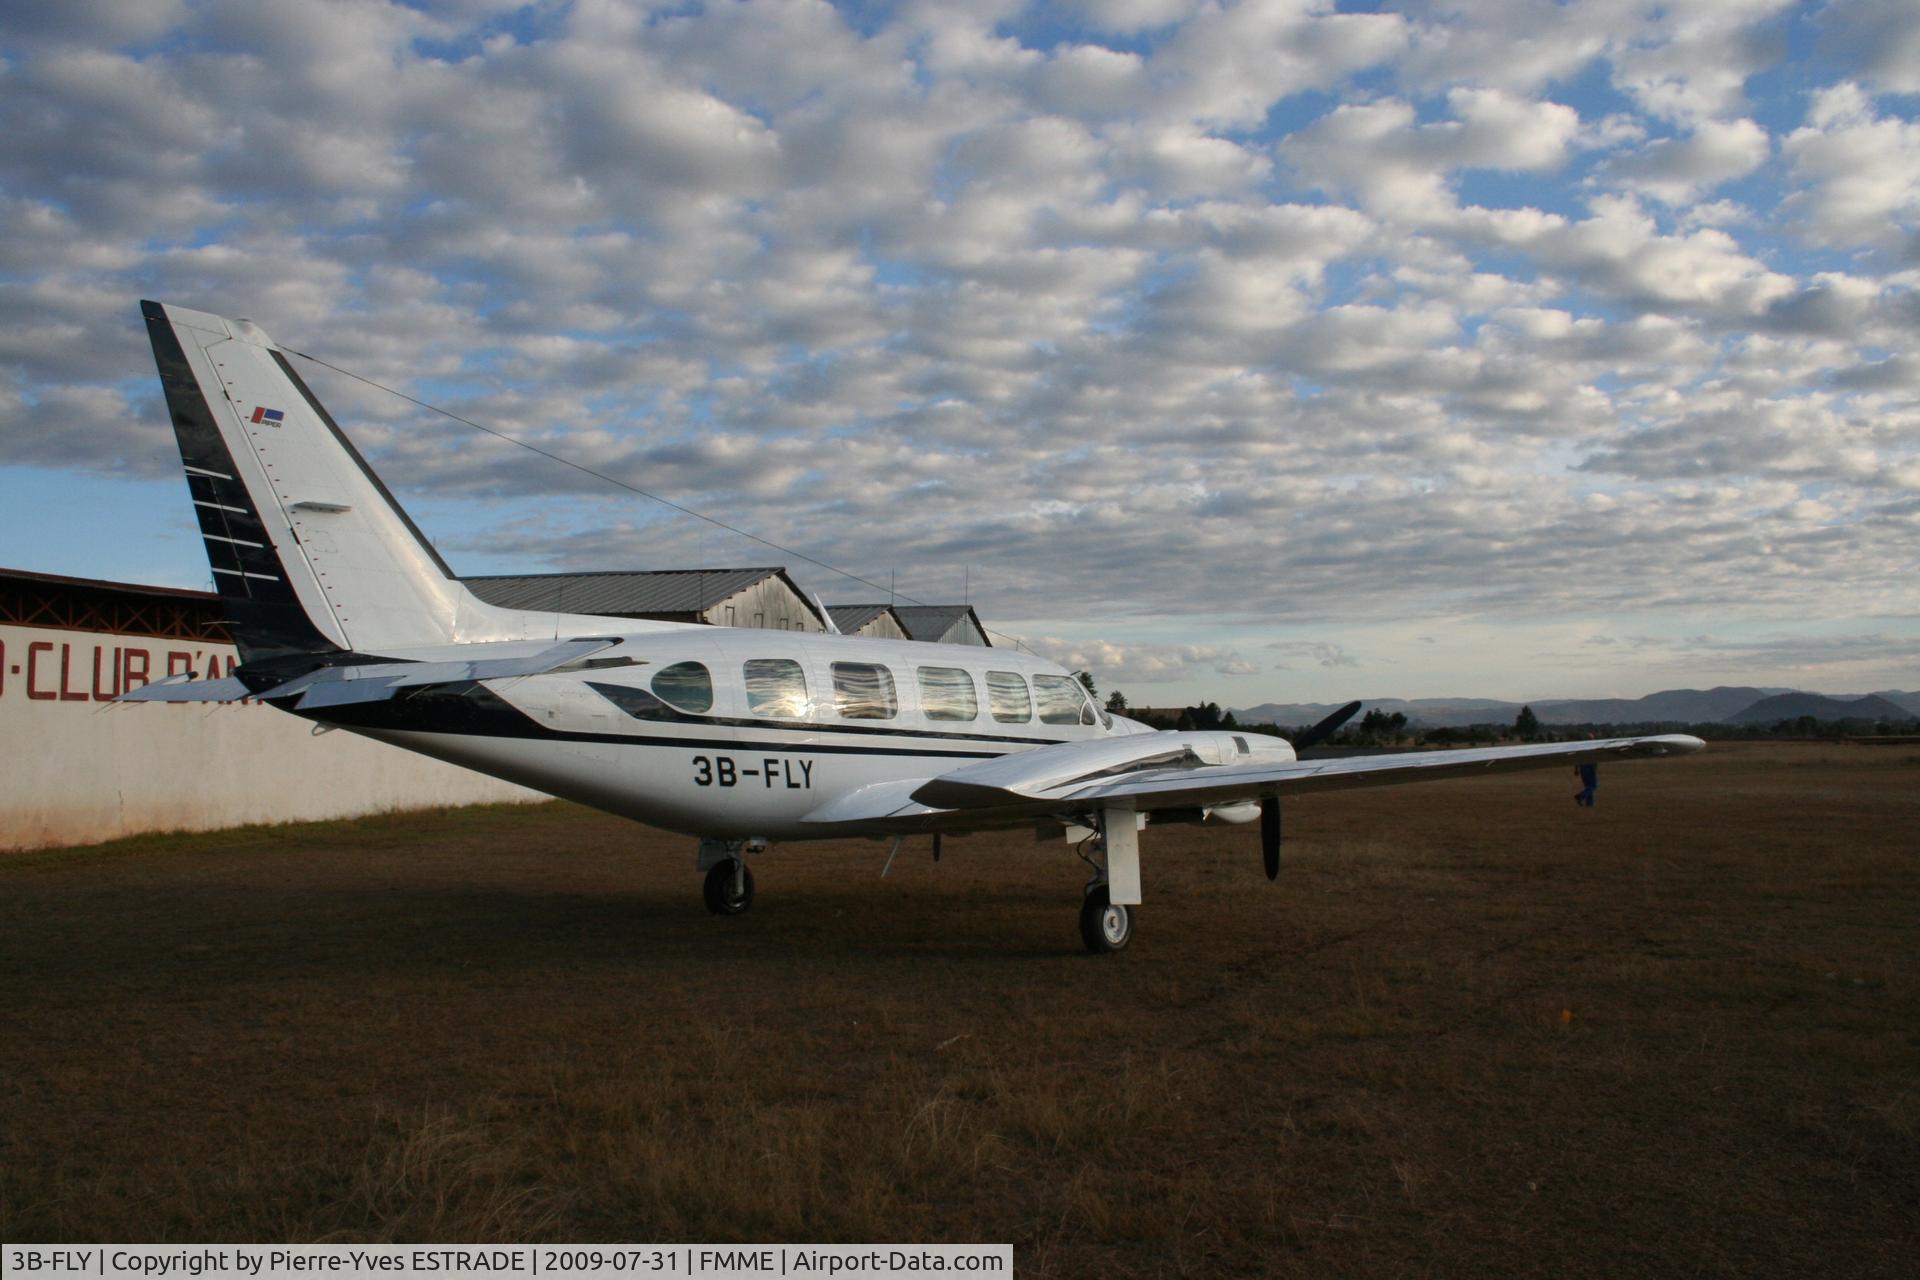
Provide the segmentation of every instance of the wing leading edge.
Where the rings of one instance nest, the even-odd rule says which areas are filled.
[[[1114,758],[1113,741],[1065,744],[968,765],[934,778],[877,784],[838,798],[807,816],[806,822],[850,826],[875,835],[1018,825],[1030,820],[1116,809],[1138,811],[1224,805],[1308,792],[1386,785],[1595,762],[1673,757],[1700,751],[1705,742],[1689,735],[1657,735],[1505,747],[1438,750],[1311,760],[1275,759],[1210,765],[1193,752],[1183,753],[1156,739],[1190,735],[1141,735],[1131,740],[1135,764]]]

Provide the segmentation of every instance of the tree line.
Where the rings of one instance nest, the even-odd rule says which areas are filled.
[[[1516,741],[1529,742],[1571,741],[1597,736],[1625,736],[1654,733],[1686,733],[1708,740],[1726,741],[1795,738],[1902,736],[1920,734],[1920,717],[1897,721],[1850,718],[1825,720],[1810,716],[1753,724],[1661,722],[1609,723],[1597,722],[1544,726],[1530,705],[1525,705],[1511,722],[1485,722],[1464,726],[1412,727],[1404,713],[1371,709],[1327,740],[1327,746],[1355,748],[1485,745]],[[1175,709],[1132,709],[1123,692],[1114,689],[1103,703],[1110,713],[1127,715],[1156,729],[1186,731],[1228,730],[1294,739],[1312,726],[1239,722],[1232,712],[1211,701]],[[1084,672],[1079,675],[1091,694],[1098,695],[1091,676]]]

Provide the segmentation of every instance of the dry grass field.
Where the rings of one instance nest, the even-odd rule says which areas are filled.
[[[1083,868],[1058,845],[1005,836],[950,841],[940,865],[910,847],[884,882],[877,843],[780,847],[756,862],[760,898],[749,916],[717,920],[703,911],[690,843],[570,806],[462,811],[135,842],[0,860],[0,1235],[9,1240],[1012,1240],[1023,1276],[1302,1275],[1912,1276],[1920,1264],[1920,759],[1913,748],[1749,745],[1603,771],[1599,809],[1576,809],[1570,770],[1306,798],[1289,806],[1286,866],[1276,886],[1260,875],[1256,828],[1150,830],[1143,841],[1147,902],[1130,952],[1098,960],[1081,952],[1074,922]]]

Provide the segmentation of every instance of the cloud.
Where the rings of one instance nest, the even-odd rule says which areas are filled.
[[[1820,46],[1823,53],[1846,66],[1849,74],[1884,93],[1920,94],[1920,31],[1910,6],[1901,0],[1829,0],[1814,18],[1821,30]]]
[[[1770,150],[1767,132],[1750,119],[1703,122],[1687,137],[1654,140],[1636,153],[1622,156],[1607,165],[1608,174],[1625,186],[1671,205],[1691,204],[1705,192],[1734,179],[1746,176],[1768,160]]]
[[[1169,684],[1186,679],[1198,672],[1229,676],[1257,675],[1261,669],[1228,646],[1129,644],[1102,641],[1078,642],[1049,636],[1027,639],[1027,644],[1071,670],[1089,670],[1103,690],[1141,685]]]
[[[1711,662],[1717,669],[1735,671],[1765,670],[1795,674],[1809,682],[1855,680],[1859,671],[1890,666],[1912,669],[1920,662],[1920,637],[1878,630],[1841,634],[1809,634],[1784,630],[1752,637],[1702,635],[1671,643],[1669,660],[1676,663]],[[1855,684],[1853,691],[1863,694],[1870,690]],[[1829,692],[1834,686],[1822,685]]]
[[[1337,643],[1320,641],[1316,642],[1282,641],[1270,643],[1264,647],[1281,655],[1280,662],[1306,661],[1325,669],[1358,667],[1361,663],[1347,648]]]
[[[1559,103],[1518,98],[1499,90],[1459,88],[1447,95],[1452,118],[1419,124],[1413,104],[1395,99],[1341,106],[1282,142],[1279,152],[1311,182],[1334,191],[1352,191],[1369,210],[1417,223],[1446,221],[1456,205],[1448,179],[1455,171],[1466,169],[1548,172],[1560,167],[1579,134],[1579,114]]]
[[[647,9],[621,4],[85,4],[10,13],[0,79],[0,463],[81,503],[101,471],[173,484],[176,466],[134,302],[146,296],[252,317],[293,346],[864,576],[933,599],[972,584],[982,610],[1179,699],[1266,659],[1263,680],[1334,663],[1377,670],[1391,647],[1261,649],[1277,628],[1339,623],[1448,636],[1518,614],[1650,616],[1920,614],[1911,571],[1920,398],[1915,396],[1917,148],[1896,65],[1862,43],[1883,10],[1868,3],[1822,10],[1827,57],[1852,59],[1772,153],[1762,122],[1794,118],[1784,89],[1826,66],[1777,42],[1778,4],[1625,6],[1465,0],[1389,13],[1340,13],[1333,4],[1111,3],[1078,11],[911,4],[855,17],[814,0]],[[624,568],[784,557],[437,418],[372,386],[301,366],[461,569]]]
[[[1636,200],[1604,195],[1592,200],[1590,217],[1572,218],[1530,210],[1466,210],[1460,220],[1463,232],[1483,242],[1525,252],[1543,269],[1567,274],[1589,288],[1641,310],[1700,314],[1727,326],[1744,324],[1793,291],[1793,281],[1748,253],[1734,236],[1721,228],[1702,228],[1683,233],[1665,233]]]
[[[1690,124],[1744,112],[1746,82],[1787,53],[1777,25],[1793,0],[1680,0],[1655,6],[1604,3],[1567,5],[1548,0],[1450,0],[1415,21],[1406,72],[1412,81],[1430,88],[1462,83],[1484,84],[1522,95],[1574,79],[1591,64],[1604,62],[1612,85],[1651,117]]]
[[[1801,217],[1808,238],[1820,245],[1901,248],[1920,221],[1920,124],[1877,114],[1870,98],[1859,86],[1848,81],[1816,92],[1805,125],[1786,136],[1782,150],[1803,188],[1787,201],[1787,207]]]

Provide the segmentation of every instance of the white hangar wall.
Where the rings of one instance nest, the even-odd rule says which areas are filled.
[[[244,824],[337,818],[395,810],[547,798],[534,792],[341,731],[313,734],[309,723],[261,704],[110,704],[122,689],[181,670],[228,670],[237,660],[233,646],[209,639],[0,623],[0,851],[80,844],[150,832],[213,829]]]

